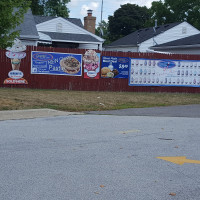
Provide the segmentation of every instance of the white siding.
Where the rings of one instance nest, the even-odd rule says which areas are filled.
[[[79,44],[79,49],[98,49],[98,44]],[[99,48],[102,48],[100,46],[99,44]]]
[[[155,37],[155,40],[157,44],[161,44],[175,40],[179,39],[193,35],[200,33],[200,31],[195,28],[186,22],[184,22],[180,24],[160,34]],[[145,52],[150,48],[148,47],[154,46],[153,38],[147,40],[142,43],[141,42],[140,49],[139,47],[140,52]],[[183,28],[185,28],[185,26],[187,30],[185,34],[182,33]]]
[[[37,46],[37,41],[27,40],[23,40],[21,39],[23,45],[30,46]]]
[[[106,46],[105,51],[115,51],[130,52],[138,52],[138,47],[134,46],[130,46],[128,47],[107,47]]]
[[[44,22],[37,25],[36,26],[38,31],[45,32],[57,32],[57,28],[58,24],[62,27],[62,33],[71,33],[75,34],[73,33],[80,34],[86,34],[86,31],[82,28],[81,28],[66,20],[60,17],[53,19],[49,21]]]

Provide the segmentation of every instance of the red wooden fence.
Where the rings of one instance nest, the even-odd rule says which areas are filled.
[[[59,52],[64,53],[84,54],[86,50],[80,49],[67,49],[61,48],[39,47],[32,47],[28,46],[26,51],[27,55],[21,62],[20,70],[24,73],[24,78],[28,81],[28,85],[4,85],[3,83],[6,78],[8,78],[8,72],[11,71],[11,62],[9,58],[7,58],[5,54],[6,50],[0,50],[0,87],[25,88],[50,89],[74,90],[93,91],[119,91],[126,92],[124,91],[133,92],[175,92],[196,93],[200,93],[200,88],[196,87],[178,87],[170,86],[172,87],[162,86],[128,86],[128,79],[112,78],[89,79],[84,79],[84,77],[72,76],[45,75],[37,74],[31,74],[31,51]],[[110,52],[102,51],[100,56],[110,56],[125,57],[136,58],[159,59],[169,59],[192,60],[200,60],[200,55],[190,55],[166,54],[144,53],[120,52]]]

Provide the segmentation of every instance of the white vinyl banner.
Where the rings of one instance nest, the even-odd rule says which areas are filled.
[[[132,58],[131,60],[130,58],[129,73],[129,85],[132,86],[177,86],[196,87],[200,87],[200,61],[194,60],[183,60],[151,59],[140,59]]]

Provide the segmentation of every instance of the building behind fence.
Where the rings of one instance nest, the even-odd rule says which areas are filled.
[[[31,51],[55,52],[77,54],[84,54],[86,50],[82,49],[66,49],[62,48],[40,47],[32,47],[28,46],[26,52],[26,56],[21,62],[20,70],[23,72],[28,84],[20,85],[22,84],[15,84],[5,85],[4,80],[8,78],[8,74],[11,69],[11,60],[5,56],[6,50],[0,50],[0,87],[21,88],[44,89],[57,89],[66,90],[89,91],[108,91],[131,92],[175,92],[196,93],[200,93],[200,87],[192,87],[158,86],[128,86],[128,79],[120,78],[110,78],[90,79],[86,79],[82,76],[69,76],[61,75],[63,76],[53,75],[35,74],[31,74]],[[200,55],[184,55],[166,54],[144,53],[122,52],[111,52],[103,51],[99,53],[103,56],[125,57],[134,58],[159,59],[184,60],[200,60]]]

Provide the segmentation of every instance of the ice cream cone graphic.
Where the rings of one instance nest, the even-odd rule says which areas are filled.
[[[21,61],[21,59],[11,59],[12,70],[19,70]]]
[[[24,51],[26,50],[26,46],[22,44],[22,43],[19,39],[15,39],[12,47],[8,47],[7,49],[6,56],[11,59],[12,72],[11,70],[8,74],[9,78],[7,78],[4,82],[4,84],[28,84],[28,83],[23,77],[23,72],[20,71],[21,58],[22,60],[26,55],[26,53]]]

